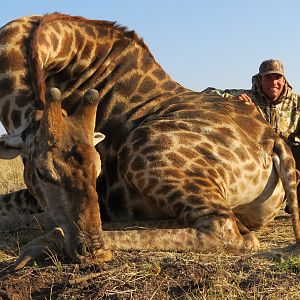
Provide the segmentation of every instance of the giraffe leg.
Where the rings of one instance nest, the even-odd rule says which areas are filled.
[[[5,194],[4,195],[0,195],[0,215],[8,215],[12,214],[21,213],[29,214],[36,213],[41,211],[41,208],[36,199],[32,195],[29,191],[28,189],[21,189],[21,190]]]
[[[297,185],[297,193],[298,203],[299,205],[300,195],[300,168],[299,164],[300,166],[300,161],[299,154],[296,155],[298,156],[297,161],[295,156],[294,155],[295,160],[297,165],[296,165],[297,167],[295,171],[296,171]],[[286,209],[284,209],[286,213],[290,214],[290,210],[288,205],[286,202],[285,208]]]
[[[200,253],[215,251],[251,251],[259,249],[259,242],[254,233],[250,232],[241,222],[234,217],[230,218],[207,216],[199,218],[192,226],[182,227],[182,224],[177,228],[147,228],[124,230],[103,231],[105,249],[118,250],[147,250],[178,251],[192,251]]]
[[[42,213],[37,213],[28,215],[24,214],[18,214],[0,215],[0,228],[7,229],[12,229],[16,230],[21,228],[24,229],[38,231],[47,231],[57,226],[46,212],[40,212]]]
[[[171,225],[169,220],[161,220],[158,225],[152,222],[135,222],[133,227],[129,226],[128,228],[111,226],[106,225],[103,232],[104,248],[112,250],[149,250],[174,251],[181,252],[190,251],[202,253],[221,250],[250,251],[259,249],[259,242],[253,233],[248,230],[239,220],[232,220],[236,230],[234,234],[227,228],[227,235],[222,233],[222,231],[217,229],[215,225],[221,221],[217,219],[210,223],[214,223],[213,230],[208,230],[212,228],[191,228],[178,223],[174,219]],[[225,226],[230,227],[230,221],[225,222]],[[126,223],[127,226],[131,223]]]
[[[230,251],[256,251],[259,247],[259,243],[254,233],[251,233],[245,225],[237,218],[235,214],[227,205],[226,201],[216,185],[208,179],[199,177],[195,179],[191,178],[187,179],[187,193],[185,194],[175,190],[179,189],[173,183],[169,184],[169,189],[174,191],[164,204],[164,212],[170,214],[187,226],[198,230],[198,251],[203,252],[214,250],[216,249]],[[196,181],[203,183],[201,190],[195,189],[195,195],[189,194],[188,188],[193,184],[193,180],[195,180],[194,186],[197,186]],[[163,184],[166,187],[168,183]]]
[[[42,210],[36,198],[32,196],[28,189],[24,189],[1,195],[0,196],[0,226],[3,228],[14,228],[25,227],[29,229],[50,230],[56,226],[49,216],[44,212]]]
[[[251,250],[258,250],[260,246],[259,240],[256,238],[255,234],[248,229],[237,217],[236,219],[237,225],[240,232],[244,239],[245,248]]]
[[[259,243],[255,235],[248,230],[241,224],[232,210],[226,205],[226,201],[219,191],[218,187],[214,185],[206,179],[198,178],[193,179],[179,174],[177,178],[171,180],[162,178],[161,177],[156,180],[149,181],[149,187],[145,184],[140,185],[137,181],[136,187],[144,197],[156,205],[156,209],[161,211],[180,222],[186,226],[197,230],[197,243],[192,242],[197,245],[195,251],[200,252],[217,251],[215,250],[225,251],[251,251],[259,249]],[[185,180],[187,182],[186,187],[187,191],[184,194],[180,189],[180,185],[185,184]],[[197,188],[199,185],[196,181],[203,183],[201,190]],[[153,182],[157,182],[157,187],[153,186]],[[156,190],[162,194],[155,194]],[[165,247],[161,243],[158,247]],[[191,190],[196,193],[191,195]],[[193,180],[196,180],[194,185]]]
[[[250,232],[231,212],[231,216],[218,216],[208,215],[203,217],[199,217],[192,227],[198,229],[199,246],[203,252],[214,250],[227,251],[233,252],[237,251],[247,252],[251,251],[255,251],[259,249],[259,242],[254,233]]]

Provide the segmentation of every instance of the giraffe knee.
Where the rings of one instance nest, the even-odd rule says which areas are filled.
[[[259,242],[255,235],[249,231],[245,231],[246,234],[242,235],[237,224],[236,219],[232,217],[227,218],[221,217],[217,217],[208,216],[199,218],[195,224],[195,228],[196,228],[202,233],[198,235],[202,240],[200,244],[202,245],[205,244],[207,248],[206,250],[219,249],[227,251],[237,251],[248,252],[256,250],[259,248]]]

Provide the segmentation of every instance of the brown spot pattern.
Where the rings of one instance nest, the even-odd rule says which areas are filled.
[[[134,172],[135,171],[141,170],[145,168],[145,163],[144,159],[140,156],[137,156],[133,161],[131,164],[131,168]]]
[[[166,73],[161,69],[154,69],[156,70],[152,71],[152,73],[158,80],[162,80],[166,77]]]
[[[141,83],[139,87],[138,92],[142,93],[140,94],[145,94],[150,92],[151,90],[155,88],[156,84],[154,80],[151,77],[147,76]]]
[[[0,80],[0,87],[1,85],[0,94],[0,98],[2,98],[11,93],[11,91],[15,89],[15,83],[16,81],[14,77],[8,77]]]
[[[16,71],[23,70],[25,66],[25,61],[20,52],[14,49],[12,49],[8,52],[2,52],[0,58],[0,73],[4,73],[9,71],[11,70]]]
[[[59,41],[58,40],[58,39],[55,33],[51,32],[50,37],[51,46],[56,50],[58,46]]]

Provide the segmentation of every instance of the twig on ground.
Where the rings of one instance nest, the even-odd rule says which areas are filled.
[[[125,265],[121,265],[119,268],[115,268],[110,270],[94,273],[90,274],[80,277],[72,279],[71,279],[67,282],[71,285],[83,283],[88,281],[89,280],[96,278],[103,275],[106,275],[111,273],[115,273],[117,271],[121,271],[128,267],[128,264],[123,264]]]

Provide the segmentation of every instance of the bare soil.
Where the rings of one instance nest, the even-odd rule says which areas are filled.
[[[33,233],[19,225],[12,229],[1,229],[0,234],[0,299],[108,299],[112,300],[123,299],[239,299],[300,299],[300,259],[291,255],[293,249],[294,239],[291,224],[290,217],[282,211],[278,217],[268,226],[256,233],[261,243],[261,249],[258,253],[244,254],[209,254],[154,252],[114,252],[113,260],[107,263],[93,264],[76,264],[59,260],[56,256],[49,257],[45,263],[36,262],[17,272],[12,271],[11,266],[19,253],[19,249],[31,239]],[[10,168],[0,160],[1,175],[5,168]],[[9,184],[9,188],[0,192],[5,193],[14,187]],[[16,182],[15,187],[20,188],[23,182]],[[22,171],[18,161],[18,173]],[[4,178],[3,180],[10,182],[10,178]],[[11,166],[16,167],[13,162]]]

